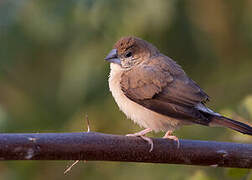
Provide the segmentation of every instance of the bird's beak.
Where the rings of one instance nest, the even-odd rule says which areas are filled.
[[[115,63],[121,65],[121,60],[118,58],[117,51],[116,49],[112,49],[108,55],[106,56],[105,60],[111,62],[111,63]]]

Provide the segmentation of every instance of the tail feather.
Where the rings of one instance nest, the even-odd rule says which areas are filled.
[[[223,116],[213,116],[211,120],[211,125],[217,125],[225,127],[227,127],[236,131],[240,132],[244,134],[252,135],[252,127],[244,123],[240,122],[227,118]]]

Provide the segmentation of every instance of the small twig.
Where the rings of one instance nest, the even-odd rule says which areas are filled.
[[[65,173],[63,174],[67,174],[72,168],[73,167],[81,160],[77,160],[63,172]],[[90,132],[90,124],[87,113],[85,116],[85,117],[87,125],[87,132]],[[85,163],[88,161],[84,160]]]
[[[72,168],[72,167],[76,165],[79,161],[80,160],[77,160],[67,168],[64,172],[65,176]]]

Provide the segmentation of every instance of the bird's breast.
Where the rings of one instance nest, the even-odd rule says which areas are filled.
[[[146,128],[150,128],[156,132],[161,131],[166,131],[170,130],[172,131],[179,127],[181,121],[175,119],[155,112],[144,107],[138,104],[126,97],[121,89],[120,83],[123,70],[119,65],[111,63],[111,70],[109,80],[109,87],[116,102],[121,110],[125,113],[127,117],[131,119],[136,123],[142,127]]]

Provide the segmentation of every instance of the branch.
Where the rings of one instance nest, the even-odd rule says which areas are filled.
[[[149,152],[149,144],[140,138],[105,134],[91,132],[83,133],[54,133],[20,134],[0,134],[0,160],[88,160],[111,161],[139,162],[158,163],[180,164],[191,165],[196,165],[220,167],[252,168],[252,144],[244,144],[220,142],[204,141],[180,140],[180,146],[177,150],[177,143],[171,140],[157,138],[153,138],[154,144],[154,148],[152,152]]]

